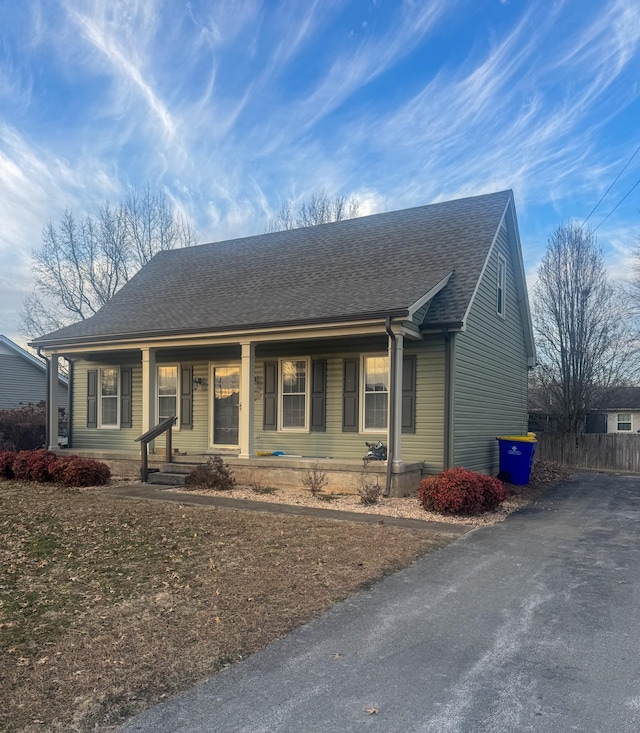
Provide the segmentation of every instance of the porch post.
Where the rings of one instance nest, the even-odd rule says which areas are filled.
[[[393,384],[390,384],[390,389],[393,390],[393,399],[390,400],[394,412],[393,419],[389,421],[391,429],[393,430],[393,436],[389,435],[389,442],[394,446],[392,462],[394,466],[398,466],[402,464],[402,390],[403,368],[403,334],[396,334],[395,339],[395,344],[390,344],[389,348],[394,350],[390,355],[390,363],[394,361],[394,368],[390,370],[390,378],[393,378]]]
[[[142,348],[142,433],[146,433],[150,429],[155,426],[155,392],[156,370],[156,350],[151,348]],[[149,446],[153,446],[153,441]]]
[[[240,458],[251,458],[254,454],[254,386],[255,364],[255,343],[244,340],[241,344],[241,371],[239,428]]]
[[[58,395],[58,386],[59,382],[58,369],[58,354],[52,354],[50,358],[50,365],[48,373],[49,380],[48,391],[48,399],[47,410],[49,450],[58,450],[58,406],[59,402]]]

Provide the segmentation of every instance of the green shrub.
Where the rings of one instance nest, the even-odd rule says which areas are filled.
[[[421,481],[418,491],[419,500],[425,510],[445,514],[475,515],[487,511],[492,511],[503,502],[507,495],[504,486],[498,479],[461,468],[454,468],[445,471],[437,475],[426,478]]]
[[[186,486],[194,488],[227,491],[234,488],[236,482],[227,464],[223,460],[221,456],[217,455],[209,457],[206,464],[199,465],[190,472],[186,478]]]
[[[109,481],[111,476],[109,467],[104,463],[91,459],[87,459],[73,455],[60,457],[49,466],[50,474],[54,482],[73,487],[106,485]]]

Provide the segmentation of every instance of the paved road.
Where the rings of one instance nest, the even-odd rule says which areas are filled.
[[[640,549],[638,538],[640,511],[640,478],[580,473],[577,481],[553,491],[542,501],[494,527],[477,530],[333,610],[284,639],[171,702],[153,708],[124,728],[129,733],[239,733],[299,733],[369,731],[408,733],[569,733],[637,733],[640,729],[640,594]]]

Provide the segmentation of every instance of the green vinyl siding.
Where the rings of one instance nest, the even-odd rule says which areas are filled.
[[[288,344],[261,345],[255,364],[254,423],[254,448],[255,452],[282,450],[289,454],[350,459],[361,459],[366,451],[365,441],[387,440],[387,431],[345,433],[342,429],[343,362],[345,358],[361,357],[363,353],[386,353],[387,339],[383,334],[380,338],[366,339],[347,345],[331,344],[325,341]],[[306,357],[327,359],[326,393],[326,430],[321,432],[263,431],[263,391],[264,361],[282,358]],[[405,342],[405,352],[416,354],[416,433],[402,435],[402,459],[406,462],[424,461],[427,469],[432,472],[441,471],[443,458],[444,388],[444,340],[440,337],[427,337],[424,342]],[[240,347],[223,349],[205,349],[163,350],[156,354],[156,364],[174,364],[193,367],[193,379],[203,381],[193,392],[193,429],[173,429],[172,446],[184,454],[199,454],[215,451],[211,446],[211,401],[210,364],[240,363]],[[138,452],[139,444],[134,441],[142,433],[142,363],[123,363],[122,366],[132,366],[133,387],[132,391],[133,419],[132,427],[125,429],[87,429],[87,370],[112,365],[118,361],[115,355],[109,363],[80,360],[75,361],[74,382],[73,447],[80,449],[123,450]],[[362,407],[362,393],[360,384],[360,411]]]
[[[454,409],[454,465],[492,474],[498,473],[498,450],[496,436],[504,434],[527,434],[527,358],[512,255],[506,227],[502,226],[498,235],[468,317],[466,331],[456,335],[455,348]],[[496,289],[499,253],[506,259],[506,286],[505,317],[498,316],[496,304]]]
[[[73,399],[72,449],[87,449],[139,451],[139,444],[134,441],[141,434],[142,414],[140,394],[142,390],[142,371],[140,363],[133,364],[124,363],[119,366],[132,366],[132,427],[116,429],[108,428],[87,428],[87,370],[114,366],[114,362],[97,362],[74,359]]]

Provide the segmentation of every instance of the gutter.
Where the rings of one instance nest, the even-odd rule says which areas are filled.
[[[396,393],[396,383],[395,376],[397,367],[396,360],[396,348],[395,350],[396,337],[391,328],[392,317],[386,316],[385,329],[389,339],[390,347],[389,382],[390,382],[389,399],[388,432],[387,462],[386,473],[386,486],[382,496],[388,497],[391,491],[392,473],[392,465],[395,449],[395,415]]]

